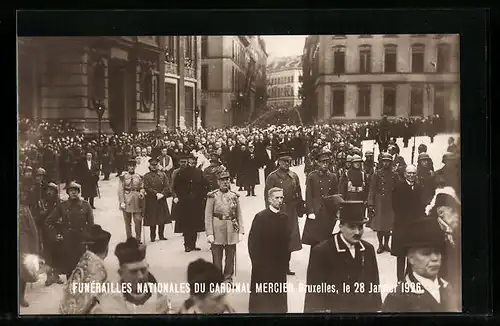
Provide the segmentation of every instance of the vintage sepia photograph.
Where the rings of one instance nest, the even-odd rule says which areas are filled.
[[[19,179],[18,232],[19,242],[19,315],[223,314],[296,313],[419,313],[462,312],[460,101],[460,38],[458,34],[339,35],[214,35],[17,37]]]

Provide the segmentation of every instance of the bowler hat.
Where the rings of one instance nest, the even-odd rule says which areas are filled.
[[[428,217],[424,217],[409,222],[406,234],[404,238],[405,240],[403,246],[406,251],[413,248],[421,248],[432,247],[440,250],[444,250],[445,238],[444,233],[440,227],[437,219]]]
[[[340,215],[338,219],[342,222],[361,224],[368,222],[368,218],[365,217],[366,202],[362,201],[345,201],[340,203]]]

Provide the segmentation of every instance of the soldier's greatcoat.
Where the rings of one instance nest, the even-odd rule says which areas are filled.
[[[324,240],[328,239],[332,232],[336,222],[335,216],[330,216],[323,204],[323,197],[333,195],[337,193],[338,185],[336,175],[327,171],[324,175],[318,171],[313,171],[308,175],[306,183],[306,211],[308,215],[314,212],[315,216],[315,219],[308,219],[306,220],[302,237],[302,243],[313,246]]]
[[[449,312],[460,312],[453,299],[451,285],[443,279],[438,279],[440,296],[440,302],[437,301],[422,285],[412,274],[406,276],[405,281],[406,285],[398,284],[394,290],[388,294],[383,303],[382,312],[391,313],[426,313]]]
[[[149,226],[162,225],[171,223],[170,213],[167,202],[167,197],[170,192],[170,190],[167,177],[164,172],[158,171],[150,171],[143,176],[143,183],[146,193],[145,200],[144,223],[145,226]],[[157,199],[156,193],[164,194],[164,198]]]
[[[399,178],[397,174],[389,168],[387,169],[379,169],[374,173],[370,182],[370,188],[368,198],[368,205],[373,206],[375,210],[375,215],[370,222],[370,226],[373,230],[378,231],[387,232],[392,230],[394,215],[392,203],[392,196],[395,185]]]
[[[307,273],[307,285],[320,286],[324,283],[330,285],[334,285],[338,293],[330,293],[326,291],[306,292],[304,312],[310,313],[315,312],[350,313],[378,312],[382,303],[380,293],[368,293],[371,285],[379,285],[379,272],[374,249],[372,245],[363,240],[355,245],[355,257],[353,258],[344,240],[340,238],[340,233],[336,233],[326,240],[312,248]],[[343,289],[344,284],[349,285],[352,291],[348,292]],[[360,289],[364,285],[364,292]]]
[[[143,211],[144,204],[144,200],[139,196],[142,191],[144,195],[144,188],[143,179],[140,175],[136,174],[131,174],[125,171],[119,178],[118,194],[119,204],[125,203],[125,208],[124,212],[129,213],[139,213]]]
[[[207,236],[212,234],[214,237],[214,244],[219,245],[232,245],[240,242],[239,235],[244,233],[244,228],[240,204],[239,203],[239,194],[229,190],[225,192],[221,190],[215,190],[208,193],[205,211],[205,227]]]
[[[289,246],[290,252],[301,250],[302,246],[298,222],[298,217],[297,207],[303,201],[299,178],[296,173],[290,170],[287,172],[282,171],[281,169],[277,169],[268,176],[265,187],[264,196],[266,207],[269,207],[268,198],[268,191],[273,188],[276,187],[283,189],[284,197],[282,212],[286,214],[288,218],[288,223],[291,234]]]
[[[366,176],[364,172],[360,169],[356,169],[352,167],[339,179],[339,193],[342,194],[343,198],[348,201],[366,201],[368,193],[366,185]]]
[[[85,247],[82,243],[85,233],[94,223],[93,211],[88,202],[80,199],[75,200],[69,199],[58,206],[50,215],[46,220],[45,224],[47,228],[47,238],[52,242],[51,247],[54,248],[53,253],[53,267],[65,274],[71,273],[85,251]],[[62,240],[57,240],[57,234],[62,235]]]

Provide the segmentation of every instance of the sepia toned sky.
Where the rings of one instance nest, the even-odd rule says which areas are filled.
[[[261,36],[264,40],[266,44],[266,50],[268,54],[270,59],[277,57],[282,57],[295,55],[302,54],[305,41],[307,35],[287,35],[265,36]]]

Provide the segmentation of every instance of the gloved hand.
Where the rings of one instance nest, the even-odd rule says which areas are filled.
[[[178,198],[174,198],[173,201],[173,203],[178,203],[179,201],[179,199]]]
[[[314,213],[310,213],[308,216],[308,218],[314,220],[316,217]]]
[[[163,199],[162,198],[165,196],[163,194],[159,193],[156,194],[157,200]]]
[[[213,243],[214,241],[214,236],[213,235],[209,235],[207,236],[207,240],[209,243]]]
[[[121,203],[120,205],[120,209],[123,210],[125,210],[126,206],[126,204],[125,203]]]

